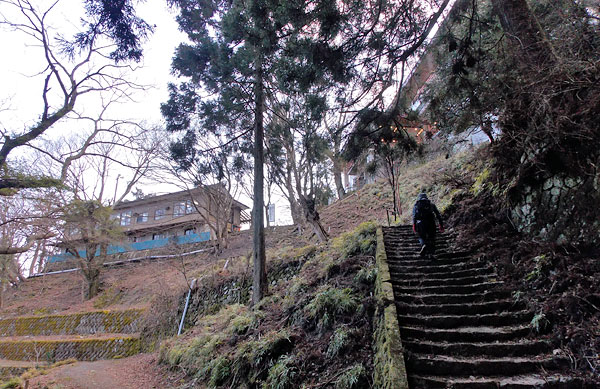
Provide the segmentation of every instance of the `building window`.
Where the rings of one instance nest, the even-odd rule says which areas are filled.
[[[144,212],[139,214],[138,215],[136,221],[138,223],[144,223],[148,221],[148,212]]]
[[[163,239],[166,237],[165,234],[162,234],[156,233],[152,235],[152,240],[156,240]]]
[[[173,216],[175,217],[182,216],[185,214],[186,210],[186,202],[177,202],[179,203],[175,203],[174,207]]]
[[[270,224],[275,222],[275,204],[269,204],[267,208],[267,218]],[[232,223],[233,221],[233,210],[232,212]]]
[[[131,218],[132,212],[130,211],[125,211],[127,212],[122,212],[121,215],[120,225],[123,226],[127,226],[131,224]]]
[[[160,208],[162,209],[157,209],[155,212],[155,216],[154,218],[155,220],[159,220],[164,218],[166,214],[166,212],[164,208]]]
[[[193,205],[192,200],[187,200],[186,203],[186,211],[185,209],[186,214],[190,214],[195,212],[195,207]]]
[[[184,235],[187,236],[194,234],[194,228],[189,228],[184,231]]]

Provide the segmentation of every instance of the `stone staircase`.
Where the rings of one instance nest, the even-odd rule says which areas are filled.
[[[528,310],[523,302],[515,302],[510,291],[505,288],[490,264],[472,260],[467,253],[452,250],[449,244],[452,238],[447,234],[437,234],[437,250],[435,259],[423,259],[418,254],[420,246],[410,226],[384,228],[384,241],[397,310],[409,384],[411,388],[581,388],[581,382],[563,373],[569,369],[569,359],[558,350],[554,350],[547,340],[535,338],[531,326],[534,313]]]
[[[94,311],[81,313],[35,316],[0,319],[0,376],[17,372],[27,367],[26,363],[41,365],[72,358],[83,361],[89,361],[125,357],[139,353],[141,346],[139,333],[144,312],[141,308],[117,311]]]

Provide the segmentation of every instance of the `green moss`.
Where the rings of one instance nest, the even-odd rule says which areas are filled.
[[[114,288],[110,287],[95,298],[93,304],[94,308],[100,309],[112,305],[119,303],[121,300],[123,295],[121,291]]]
[[[375,315],[374,352],[374,387],[385,389],[408,389],[408,384],[403,353],[396,308],[393,302],[394,296],[390,278],[389,268],[387,264],[387,258],[383,241],[383,234],[380,227],[377,231],[377,241],[376,264],[378,268],[375,291],[375,296],[378,303]]]
[[[97,339],[93,338],[65,340],[49,340],[45,341],[39,340],[5,341],[0,342],[0,352],[5,358],[15,360],[29,360],[43,358],[50,355],[52,359],[62,359],[75,358],[79,360],[91,360],[111,358],[116,355],[130,356],[139,353],[141,348],[140,339],[137,337],[129,337],[117,336],[119,337]],[[56,352],[60,349],[60,353]]]
[[[472,186],[471,185],[470,191],[472,194],[477,195],[487,188],[488,180],[491,173],[490,168],[486,168],[481,171],[481,173],[476,177],[475,181]]]
[[[89,329],[87,333],[95,326],[102,327],[102,332],[116,333],[137,332],[136,323],[142,317],[144,310],[136,309],[123,311],[96,311],[73,314],[38,316],[22,317],[0,320],[0,332],[5,336],[28,336],[51,335],[61,335],[82,334],[80,327]]]
[[[5,382],[0,384],[0,389],[19,388],[23,387],[22,386],[22,383],[20,379],[15,377],[16,378],[11,378],[11,379]]]

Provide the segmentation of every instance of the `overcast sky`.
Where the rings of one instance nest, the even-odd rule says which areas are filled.
[[[133,75],[137,82],[153,87],[144,93],[135,96],[137,101],[128,103],[119,110],[128,118],[155,121],[161,120],[159,105],[168,98],[166,86],[171,79],[170,72],[170,64],[174,49],[186,36],[178,30],[175,20],[175,13],[168,9],[165,0],[154,0],[138,4],[137,13],[152,25],[156,25],[155,32],[144,45],[144,58],[140,64],[141,68],[135,71]],[[8,102],[9,111],[1,112],[0,122],[4,127],[18,130],[33,123],[40,113],[42,105],[41,92],[43,81],[40,77],[35,77],[36,73],[42,70],[43,62],[40,48],[33,45],[33,41],[27,39],[23,33],[10,31],[6,28],[0,28],[0,49],[3,59],[0,63],[0,101]],[[56,8],[52,12],[49,25],[68,36],[72,35],[80,26],[79,20],[83,15],[82,2],[75,0],[61,0]],[[10,16],[12,7],[0,3],[0,13]],[[47,0],[36,0],[32,2],[42,8],[46,7],[52,2]]]

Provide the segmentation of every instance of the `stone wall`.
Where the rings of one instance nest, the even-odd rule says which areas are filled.
[[[0,320],[0,336],[4,337],[11,336],[37,336],[60,335],[84,335],[102,333],[134,333],[140,331],[141,320],[144,311],[139,309],[131,309],[133,310],[115,311],[96,311],[72,314],[22,317]]]
[[[0,358],[3,359],[25,361],[44,361],[48,362],[57,361],[73,358],[83,361],[92,361],[102,359],[110,359],[130,356],[139,353],[141,349],[141,345],[139,336],[114,336],[116,337],[80,339],[58,340],[28,340],[0,341]]]
[[[600,243],[599,230],[600,232],[600,174],[593,178],[584,179],[573,175],[561,174],[546,177],[538,183],[524,186],[520,197],[514,204],[512,208],[512,219],[518,229],[524,233],[561,244],[568,242],[577,243],[595,244]]]
[[[375,341],[374,348],[375,352],[374,363],[374,387],[381,389],[408,389],[408,384],[398,321],[390,275],[384,246],[382,230],[380,226],[377,230],[377,249],[376,253],[377,273],[375,294],[377,302],[377,306],[375,314]]]

